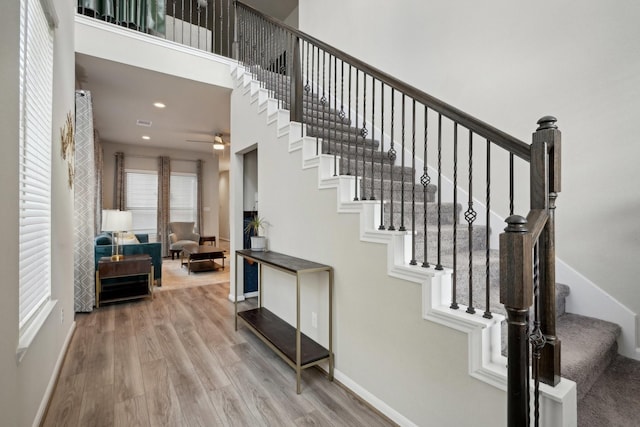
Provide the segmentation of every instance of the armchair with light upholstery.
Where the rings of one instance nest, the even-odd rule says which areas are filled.
[[[175,255],[180,253],[185,246],[192,245],[199,245],[200,235],[194,231],[195,223],[193,222],[170,222],[168,225],[169,229],[170,251],[173,260]]]

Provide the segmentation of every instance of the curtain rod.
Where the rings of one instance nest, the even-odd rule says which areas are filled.
[[[126,162],[127,157],[128,158],[136,158],[153,159],[157,160],[159,156],[155,156],[135,155],[127,155],[126,152],[124,157]],[[199,160],[205,162],[205,160],[201,159],[196,160],[190,159],[175,158],[168,156],[165,157],[169,157],[171,161],[181,161],[196,162]]]

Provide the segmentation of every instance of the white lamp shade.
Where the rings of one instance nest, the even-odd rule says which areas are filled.
[[[109,231],[113,232],[126,231],[131,230],[132,226],[132,213],[129,211],[107,210],[102,210],[102,231]]]

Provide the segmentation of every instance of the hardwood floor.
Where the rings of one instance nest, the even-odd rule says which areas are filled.
[[[318,369],[308,369],[303,372],[302,394],[295,393],[295,372],[246,329],[233,330],[233,306],[227,299],[229,283],[156,293],[154,301],[142,300],[124,304],[107,305],[89,314],[76,314],[77,328],[71,343],[44,421],[42,426],[173,426],[390,426],[395,425],[336,384],[328,381]]]

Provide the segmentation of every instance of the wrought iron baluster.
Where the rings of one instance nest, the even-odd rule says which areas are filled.
[[[315,122],[316,144],[316,155],[319,155],[320,151],[319,147],[321,142],[320,133],[320,106],[318,105],[319,99],[315,99],[320,95],[320,89],[318,86],[316,94],[310,101],[311,108],[315,111]],[[319,46],[317,49],[317,63],[315,84],[313,85],[319,86],[320,82],[320,57],[321,51]]]
[[[366,196],[364,188],[365,184],[365,170],[366,166],[365,162],[366,144],[366,138],[368,134],[368,131],[366,127],[366,110],[367,78],[367,74],[363,73],[363,125],[360,131],[360,135],[362,136],[362,175],[360,192],[361,200],[366,200]],[[356,162],[358,160],[356,155]]]
[[[442,233],[441,220],[442,214],[441,210],[442,204],[442,133],[442,116],[439,112],[438,117],[438,168],[437,211],[437,264],[435,268],[437,270],[443,270],[441,259]]]
[[[401,210],[399,231],[406,231],[406,228],[404,224],[405,192],[405,182],[404,178],[405,174],[405,146],[406,148],[405,139],[405,119],[406,101],[405,99],[406,95],[402,92],[401,129],[401,140],[402,144],[401,155],[401,173],[400,210]]]
[[[354,172],[355,179],[354,182],[354,201],[359,201],[358,194],[359,194],[358,189],[358,134],[355,134],[355,140],[354,145],[355,147],[354,164],[355,171]],[[355,91],[355,124],[356,130],[358,126],[359,114],[359,71],[356,67],[355,72],[356,72]]]
[[[459,307],[457,301],[457,188],[457,178],[458,134],[458,123],[454,122],[453,171],[453,258],[452,262],[453,266],[452,281],[452,301],[450,307],[452,309],[458,309]]]
[[[415,218],[416,214],[415,207],[416,183],[415,176],[416,168],[415,164],[416,154],[415,144],[416,142],[416,102],[414,98],[412,101],[412,183],[411,192],[412,200],[411,219],[412,223],[411,228],[411,244],[412,256],[410,261],[410,265],[417,265],[416,256],[416,225]]]
[[[230,0],[227,0],[227,52],[227,57],[231,57],[231,41],[232,39],[230,29]]]
[[[395,119],[395,89],[391,86],[391,131],[390,148],[388,151],[388,155],[390,166],[390,211],[390,224],[387,229],[390,231],[396,231],[393,222],[394,213],[393,206],[394,184],[393,180],[394,172],[394,165],[396,158],[397,154],[394,148],[394,141],[395,133],[394,135]]]
[[[509,208],[510,216],[514,214],[514,156],[512,152],[509,155]]]
[[[283,109],[291,109],[291,95],[290,91],[287,91],[287,81],[288,69],[290,65],[289,54],[289,41],[288,32],[283,29],[282,32],[283,60],[280,75],[280,89],[283,95]]]
[[[428,222],[428,187],[431,181],[428,171],[428,108],[425,104],[424,111],[424,144],[423,151],[424,149],[423,158],[424,163],[423,166],[423,174],[420,179],[423,189],[424,212],[423,225],[423,234],[424,240],[423,244],[424,248],[424,257],[422,267],[426,268],[430,267],[428,260],[428,249],[427,245],[428,241],[428,232],[427,228]]]
[[[533,330],[529,337],[531,343],[533,360],[532,361],[532,371],[534,382],[534,423],[535,427],[539,427],[539,421],[540,417],[539,410],[540,405],[539,398],[540,372],[540,361],[542,350],[546,343],[546,339],[541,330],[539,293],[540,283],[539,257],[538,248],[539,242],[534,245],[534,267],[533,265],[534,273],[533,281],[534,289],[534,315]]]
[[[222,37],[222,14],[223,12],[222,7],[222,3],[220,3],[220,18],[218,22],[218,28],[220,31],[220,55],[222,55],[222,44],[224,39]]]
[[[322,138],[324,144],[325,137],[324,128],[326,121],[326,106],[327,102],[325,84],[325,70],[326,72],[325,55],[326,53],[323,49],[322,58],[322,96],[320,100],[322,107],[322,126],[319,127],[322,129]],[[331,141],[329,131],[327,136],[328,136],[327,141],[328,141],[329,153],[330,151]]]
[[[486,217],[485,240],[485,290],[486,296],[485,311],[482,317],[489,319],[493,318],[490,308],[490,226],[490,206],[491,200],[490,196],[491,186],[491,142],[486,138],[486,192],[485,211]]]
[[[373,142],[375,133],[375,114],[376,84],[376,80],[372,75],[372,92],[371,125],[372,133],[371,154],[371,188],[369,194],[369,200],[375,200],[375,188],[374,161],[375,147]]]
[[[198,29],[197,44],[197,48],[200,49],[200,31],[199,31],[201,27],[201,7],[199,2],[196,3],[197,24]]]
[[[217,53],[223,56],[222,50],[222,46],[220,46],[220,51],[216,51],[216,42],[219,38],[216,32],[221,23],[216,24],[216,21],[220,21],[216,11],[216,2],[213,0],[211,8],[211,14],[206,19],[206,28],[209,29],[209,25],[211,25],[211,34],[210,39],[205,44],[211,43],[211,48],[210,52]],[[235,14],[243,14],[248,15],[250,12],[243,9],[237,9]],[[220,14],[222,14],[222,3],[220,6]],[[247,28],[245,29],[248,31],[250,30]],[[207,50],[209,48],[207,45]]]
[[[384,177],[383,173],[384,169],[384,124],[385,120],[384,111],[385,104],[384,99],[385,89],[384,82],[381,82],[381,126],[380,155],[380,176],[381,180],[380,191],[380,224],[378,228],[380,230],[385,230],[384,219]]]
[[[265,53],[266,35],[264,30],[266,24],[262,23],[259,28],[260,32],[260,46],[259,50],[260,54],[260,67],[259,71],[261,76],[261,87],[266,87],[266,81],[267,77],[266,70],[266,57]]]
[[[240,8],[236,8],[236,12],[237,22],[238,29],[236,31],[237,43],[237,53],[238,57],[236,59],[241,63],[245,62],[244,61],[243,55],[244,31],[243,23],[244,19],[244,11]],[[215,37],[212,35],[212,52],[215,53]],[[215,2],[213,5],[213,11],[215,11]],[[212,28],[214,28],[215,22],[214,18]],[[215,30],[211,33],[215,35]]]
[[[300,84],[303,90],[299,97],[299,100],[302,105],[300,119],[301,126],[300,127],[301,131],[300,136],[303,137],[304,135],[304,129],[306,121],[305,117],[304,106],[304,99],[307,92],[306,89],[306,84],[308,84],[308,77],[305,85]],[[301,66],[300,75],[301,81],[305,76],[305,72],[306,68],[305,59],[306,42],[302,39],[300,39],[300,51],[301,49],[300,58],[300,68]]]
[[[293,33],[286,31],[286,39],[287,43],[286,58],[287,58],[286,63],[286,75],[284,79],[285,86],[283,87],[283,91],[286,91],[289,87],[289,110],[292,111],[295,109],[296,102],[295,98],[296,94],[294,90],[291,90],[291,86],[294,81],[294,52],[295,46]]]
[[[340,119],[340,127],[342,132],[344,132],[344,120],[346,116],[344,109],[344,61],[341,60],[341,107],[340,111],[338,115]],[[340,159],[340,175],[343,175],[344,170],[343,170],[342,166],[344,163],[345,158],[344,153],[344,147],[345,143],[344,138],[344,134],[341,141],[340,152],[341,161]]]
[[[472,250],[473,248],[473,223],[478,216],[473,207],[473,195],[472,197],[473,189],[473,132],[469,130],[469,172],[468,181],[469,185],[468,190],[468,208],[465,212],[464,216],[468,224],[469,254],[469,301],[466,313],[475,314],[475,309],[473,306],[473,254]]]
[[[331,115],[335,114],[335,111],[337,111],[337,60],[338,60],[336,56],[334,56],[334,78],[333,85],[334,89],[333,104],[333,111]],[[334,135],[334,145],[335,143],[334,150],[334,175],[332,176],[337,176],[337,160],[338,144],[337,127],[337,123],[334,123],[333,127]],[[342,147],[342,144],[339,145]]]
[[[352,79],[352,67],[349,63],[348,96],[348,122],[350,127],[352,122],[351,117],[351,101],[352,95],[351,97]],[[347,157],[346,161],[347,165],[347,175],[351,175],[351,155],[350,151],[352,146],[351,144],[352,136],[352,132],[348,132],[347,136],[348,138],[348,142]],[[345,159],[341,160],[344,164]]]

